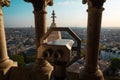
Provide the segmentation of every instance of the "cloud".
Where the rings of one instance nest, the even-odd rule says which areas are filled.
[[[57,5],[64,6],[70,6],[75,5],[81,2],[78,0],[63,0],[65,1],[58,2]]]

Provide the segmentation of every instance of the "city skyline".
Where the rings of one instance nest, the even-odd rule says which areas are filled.
[[[50,18],[52,13],[52,10],[56,10],[55,11],[57,18],[56,20],[57,26],[63,27],[61,26],[68,27],[78,27],[78,26],[82,27],[86,27],[87,25],[87,14],[86,9],[87,11],[87,5],[83,5],[82,2],[82,0],[54,0],[54,5],[49,7],[48,5],[47,8],[47,13],[48,11],[47,18],[47,26],[50,26],[52,19]],[[23,1],[25,0],[11,0],[11,2],[10,7],[6,8],[5,6],[3,9],[4,17],[4,21],[5,27],[30,27],[31,25],[34,26],[34,19],[33,8],[31,3],[27,3]],[[120,7],[119,2],[120,4],[120,1],[118,0],[117,1],[111,0],[107,0],[104,5],[105,10],[103,11],[102,24],[103,27],[120,27],[120,11],[118,11]]]

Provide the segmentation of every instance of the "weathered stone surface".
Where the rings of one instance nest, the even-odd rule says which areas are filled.
[[[89,5],[90,6],[95,8],[99,8],[103,7],[103,5],[106,0],[82,0],[82,2],[83,4],[88,3]]]
[[[104,80],[103,74],[102,73],[98,67],[98,57],[99,41],[100,37],[101,23],[102,16],[103,6],[103,2],[104,4],[105,0],[84,0],[83,3],[88,3],[88,18],[87,33],[87,52],[85,57],[86,57],[85,67],[83,69],[80,73],[80,77],[79,80]]]
[[[0,3],[0,73],[2,73],[2,75],[6,74],[11,67],[13,66],[17,66],[17,63],[12,61],[13,60],[10,60],[7,54],[6,40],[5,36],[4,23],[3,18],[2,7],[5,6],[9,6],[10,4],[9,5],[10,1],[8,0],[1,0]]]
[[[45,71],[44,72],[42,68],[44,68],[47,71],[47,69],[49,69],[50,67],[47,67],[47,66],[46,67],[40,67],[39,70],[35,71],[33,69],[31,66],[30,68],[26,68],[24,67],[23,69],[22,67],[12,67],[6,77],[6,80],[49,80],[51,74],[48,74],[48,72],[46,73]],[[38,67],[37,67],[38,68]],[[50,71],[50,70],[49,71]],[[50,72],[49,72],[50,73]]]
[[[52,70],[53,70],[51,65],[44,59],[40,57],[38,57],[38,55],[43,54],[39,51],[38,50],[38,49],[41,45],[40,40],[41,42],[41,39],[46,32],[47,31],[46,22],[46,12],[47,14],[46,9],[47,5],[51,5],[53,4],[53,0],[25,0],[23,1],[30,2],[33,4],[34,12],[33,10],[35,21],[35,30],[36,40],[37,52],[37,59],[33,67],[33,70],[32,71],[37,75],[33,75],[35,76],[34,80],[40,80],[38,79],[45,80],[50,80],[50,76],[52,72]],[[39,76],[40,75],[42,76]]]
[[[53,4],[53,0],[25,0],[23,1],[30,2],[34,5],[33,6],[35,11],[39,11],[43,9],[44,10],[47,5],[52,6]]]
[[[47,31],[46,22],[46,13],[47,13],[46,9],[47,5],[48,5],[52,6],[53,4],[53,0],[25,0],[23,1],[30,2],[33,4],[34,11],[33,11],[35,18],[35,29],[36,37],[36,41],[37,49],[40,45],[40,41],[42,37],[46,32]]]
[[[2,7],[7,6],[7,7],[10,6],[10,0],[0,0],[0,4]]]

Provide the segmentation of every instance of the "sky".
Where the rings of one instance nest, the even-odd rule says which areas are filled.
[[[87,13],[86,11],[88,6],[87,4],[83,5],[82,2],[82,0],[54,0],[54,5],[52,6],[47,6],[47,26],[51,26],[50,25],[52,21],[51,17],[52,11],[53,10],[55,10],[56,16],[57,16],[56,21],[57,26],[62,27],[86,27],[87,25]],[[4,19],[4,20],[5,27],[30,27],[31,25],[34,26],[34,20],[33,7],[31,3],[27,3],[23,1],[25,0],[11,0],[11,2],[10,7],[3,7]],[[106,0],[106,3],[105,1],[104,6],[105,10],[103,11],[102,22],[102,27],[120,27],[120,10],[119,12],[120,6],[120,0]]]

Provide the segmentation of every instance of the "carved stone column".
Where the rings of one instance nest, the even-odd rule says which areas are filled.
[[[33,71],[38,74],[36,74],[36,79],[34,80],[40,80],[38,79],[44,80],[48,80],[50,79],[50,75],[52,71],[52,67],[46,60],[39,56],[39,55],[43,54],[37,49],[41,46],[41,39],[46,32],[47,31],[46,22],[46,16],[47,12],[46,9],[47,5],[48,5],[52,6],[53,2],[53,0],[25,0],[23,1],[30,2],[31,2],[33,6],[34,9],[33,14],[34,12],[35,24],[36,39],[37,53],[37,59],[35,64],[33,68]]]
[[[31,2],[33,6],[34,9],[33,14],[34,12],[35,23],[35,27],[36,37],[36,41],[37,49],[40,45],[40,41],[42,37],[46,32],[47,31],[46,22],[46,16],[47,12],[46,9],[47,5],[48,5],[52,6],[53,2],[53,0],[25,0],[23,1],[30,2]]]
[[[85,57],[86,57],[85,67],[80,73],[80,80],[104,80],[104,78],[102,73],[98,66],[98,55],[99,43],[100,35],[101,25],[102,11],[104,10],[102,6],[104,5],[102,4],[106,1],[104,0],[83,0],[83,3],[88,3],[88,19],[87,34],[87,52]]]
[[[13,60],[10,60],[7,54],[7,50],[6,43],[5,34],[4,25],[3,18],[2,7],[5,6],[9,6],[10,1],[8,0],[0,0],[0,71],[2,74],[6,74],[8,70],[9,70],[11,66],[17,66],[17,63],[12,61]]]

